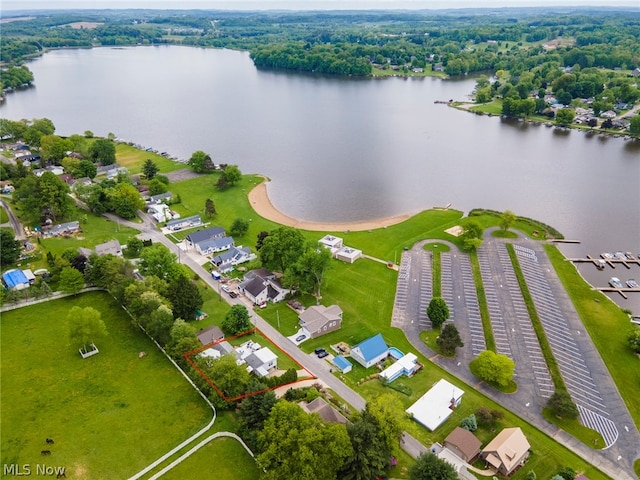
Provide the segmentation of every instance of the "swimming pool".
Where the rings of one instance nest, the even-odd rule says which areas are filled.
[[[394,358],[397,360],[403,357],[404,355],[405,354],[398,349],[394,347],[390,347],[389,350],[389,354]]]

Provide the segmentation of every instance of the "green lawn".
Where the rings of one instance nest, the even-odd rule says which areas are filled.
[[[42,463],[41,450],[48,449],[53,451],[48,463],[66,466],[71,478],[123,479],[137,472],[204,426],[212,416],[210,408],[145,335],[133,326],[129,318],[107,293],[90,293],[3,313],[1,346],[2,370],[1,387],[2,414],[1,421],[2,433],[1,446],[3,463],[33,464]],[[69,309],[75,306],[92,306],[101,312],[109,333],[107,337],[97,343],[100,354],[83,360],[75,347],[69,344],[66,331],[66,316]],[[47,436],[55,440],[54,446],[44,443]],[[138,358],[141,351],[148,353],[144,358]]]
[[[5,209],[1,207],[0,208],[0,224],[3,224],[9,222],[9,217]]]
[[[594,343],[608,368],[609,372],[626,404],[637,427],[640,428],[640,397],[637,392],[640,384],[640,358],[632,352],[627,343],[626,337],[632,326],[627,315],[611,300],[603,293],[593,290],[590,285],[586,282],[572,263],[567,261],[555,246],[549,246],[545,248],[559,276]]]
[[[172,480],[177,480],[203,478],[233,479],[242,480],[257,480],[259,476],[259,470],[256,463],[240,443],[231,438],[217,438],[207,444],[187,459],[164,475],[161,479]]]
[[[159,174],[165,174],[172,171],[189,168],[187,165],[173,161],[158,154],[141,150],[127,144],[121,143],[116,145],[116,160],[118,164],[127,168],[131,174],[136,174],[141,172],[145,161],[149,159],[153,160],[159,168]]]

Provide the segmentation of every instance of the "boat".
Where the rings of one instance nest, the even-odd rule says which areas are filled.
[[[635,259],[634,255],[630,252],[625,252],[625,255],[628,260],[633,260],[631,261],[635,260]]]
[[[610,260],[614,258],[614,257],[611,253],[605,252],[606,253],[601,253],[601,257],[606,260]]]
[[[639,288],[639,286],[637,282],[634,279],[630,279],[626,281],[626,285],[630,288]]]
[[[616,277],[612,277],[609,281],[609,283],[612,287],[620,289],[623,288],[622,282]]]
[[[606,262],[602,259],[597,259],[596,263],[596,267],[601,270],[605,268],[606,264]]]

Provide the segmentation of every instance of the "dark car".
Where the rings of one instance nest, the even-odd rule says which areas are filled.
[[[238,297],[238,293],[234,291],[230,291],[229,294],[229,295],[231,298],[235,298]]]
[[[306,339],[306,335],[301,335],[297,337],[296,337],[295,341],[298,342],[300,342]]]
[[[327,351],[323,348],[321,347],[314,349],[314,353],[317,355],[321,353],[321,352],[325,352]]]
[[[324,350],[320,352],[317,355],[318,358],[323,358],[329,355],[327,351]]]

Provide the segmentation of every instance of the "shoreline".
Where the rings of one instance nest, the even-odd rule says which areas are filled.
[[[404,222],[419,212],[366,221],[356,222],[333,223],[327,222],[313,222],[296,219],[285,214],[277,209],[272,203],[268,195],[267,186],[270,181],[267,177],[261,177],[265,180],[253,188],[248,194],[248,199],[251,206],[257,214],[266,219],[282,225],[296,228],[304,230],[328,232],[341,231],[364,231],[384,228]]]

